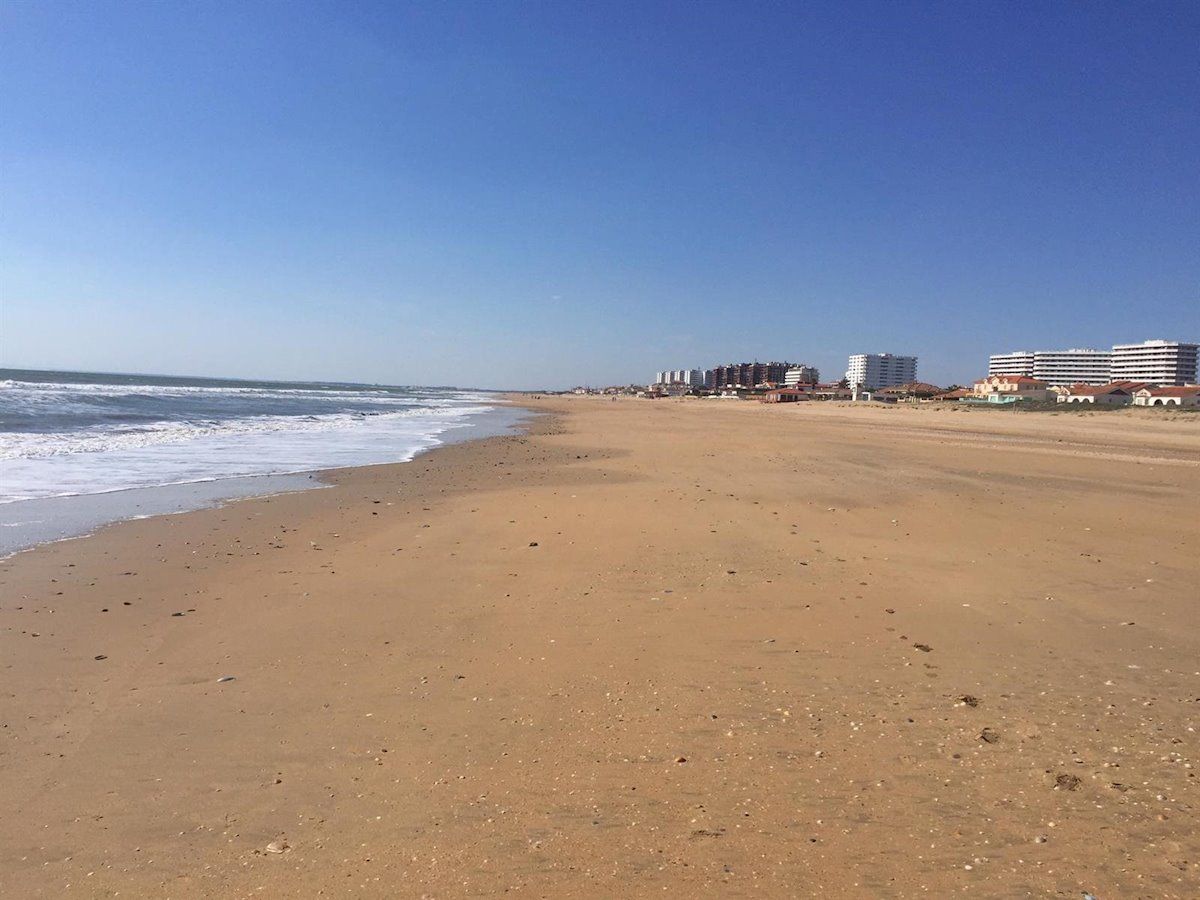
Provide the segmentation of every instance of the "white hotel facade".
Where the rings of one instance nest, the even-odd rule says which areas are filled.
[[[1030,351],[1016,351],[1010,353],[990,355],[989,359],[988,376],[1000,375],[1013,376],[1032,376],[1035,353]]]
[[[1032,377],[1045,381],[1052,386],[1066,386],[1079,383],[1094,384],[1103,384],[1108,382],[1111,359],[1110,351],[1086,348],[1057,351],[1042,351],[1035,354]]]
[[[690,387],[703,387],[705,382],[704,371],[699,369],[680,369],[678,370],[667,370],[656,372],[654,384],[661,385],[684,385]]]
[[[1028,376],[1043,380],[1052,386],[1067,386],[1078,383],[1101,384],[1108,382],[1111,359],[1111,352],[1085,348],[1056,351],[1021,351],[994,355],[989,358],[988,375]]]
[[[1115,345],[1112,351],[1111,380],[1145,381],[1162,386],[1180,386],[1197,383],[1200,344],[1159,340],[1149,340],[1138,344]]]
[[[1197,344],[1152,340],[1137,344],[1116,345],[1110,350],[1084,348],[1048,351],[1022,351],[992,355],[989,359],[988,375],[1026,375],[1043,380],[1052,386],[1069,386],[1075,384],[1105,384],[1115,380],[1145,381],[1161,385],[1180,385],[1194,383],[1197,376]]]
[[[795,387],[801,384],[816,384],[819,380],[819,370],[814,367],[806,365],[800,365],[789,368],[785,373],[784,382],[784,386],[789,387]]]
[[[846,380],[852,388],[859,385],[872,390],[877,390],[909,383],[916,381],[917,356],[901,356],[888,353],[878,354],[857,354],[849,356]]]

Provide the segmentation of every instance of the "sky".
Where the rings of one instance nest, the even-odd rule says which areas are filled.
[[[13,367],[513,388],[645,382],[658,370],[752,360],[807,362],[838,379],[851,352],[918,354],[920,379],[945,385],[982,376],[990,353],[1200,336],[1200,3],[880,2],[303,3],[9,2],[0,3],[0,364]]]

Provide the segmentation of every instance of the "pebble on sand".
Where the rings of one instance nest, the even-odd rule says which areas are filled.
[[[1077,789],[1081,783],[1081,779],[1077,775],[1063,773],[1057,776],[1055,780],[1055,788],[1073,791]]]

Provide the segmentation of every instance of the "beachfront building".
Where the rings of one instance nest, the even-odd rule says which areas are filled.
[[[1104,384],[1110,380],[1111,352],[1087,348],[1078,348],[1063,350],[1019,351],[989,356],[988,376],[1026,376],[1045,381],[1051,386],[1069,386],[1075,384]]]
[[[818,400],[848,400],[852,399],[853,393],[849,387],[841,383],[833,383],[823,384],[819,383],[812,386],[809,392],[813,399]]]
[[[645,396],[658,397],[675,397],[684,396],[690,389],[687,385],[677,382],[675,383],[660,383],[649,386],[646,392],[644,392]]]
[[[1183,386],[1197,383],[1197,368],[1200,344],[1160,340],[1148,340],[1138,344],[1115,345],[1112,349],[1110,376],[1112,380],[1144,381],[1164,386]]]
[[[1133,398],[1133,391],[1127,387],[1119,384],[1089,385],[1081,384],[1071,386],[1056,396],[1059,403],[1113,406],[1129,405]]]
[[[878,393],[888,399],[914,401],[929,400],[943,393],[943,389],[933,384],[920,382],[910,382],[905,384],[893,386],[882,390]]]
[[[989,356],[988,375],[1024,375],[1041,379],[1056,387],[1067,387],[1077,384],[1101,385],[1117,381],[1143,381],[1157,384],[1181,386],[1197,382],[1198,344],[1174,341],[1150,340],[1141,343],[1115,345],[1109,350],[1086,348],[1043,351],[1019,351]]]
[[[1112,354],[1105,350],[1078,348],[1070,350],[1018,350],[1014,353],[998,353],[988,357],[988,376],[1026,376],[1039,379],[1051,385],[1066,386],[1072,384],[1103,384],[1109,381],[1109,361]]]
[[[846,379],[850,386],[861,386],[868,389],[881,389],[916,381],[917,357],[896,355],[889,353],[856,354],[849,357]]]
[[[686,387],[704,387],[704,373],[701,369],[680,369],[676,370],[666,370],[656,373],[654,384],[659,385],[682,385]]]
[[[1035,353],[1028,351],[1015,351],[1010,353],[990,355],[989,360],[988,375],[1033,376]]]
[[[1191,408],[1200,408],[1200,386],[1178,386],[1173,385],[1162,387],[1144,387],[1134,392],[1132,403],[1138,406],[1165,406]]]
[[[992,355],[989,359],[988,375],[1026,376],[1045,381],[1051,386],[1067,386],[1075,384],[1104,384],[1110,380],[1111,352],[1086,348],[1043,351],[1021,351]]]
[[[752,388],[766,384],[775,385],[783,384],[788,370],[798,366],[788,362],[774,362],[766,363],[754,362],[717,366],[712,369],[712,381],[708,386],[717,389],[732,387]]]
[[[810,400],[810,391],[805,389],[792,387],[769,389],[758,398],[761,402],[772,403],[780,403],[806,401]]]
[[[1076,348],[1057,351],[1037,351],[1035,355],[1032,377],[1045,381],[1050,385],[1066,386],[1079,383],[1097,385],[1104,384],[1110,381],[1110,367],[1111,355],[1109,351],[1086,348]]]
[[[993,403],[1010,403],[1020,401],[1048,401],[1055,398],[1047,381],[1023,375],[991,375],[973,383],[972,400]]]
[[[816,385],[819,381],[819,372],[815,367],[804,365],[797,365],[789,368],[785,373],[783,382],[785,386],[793,387],[800,384]]]

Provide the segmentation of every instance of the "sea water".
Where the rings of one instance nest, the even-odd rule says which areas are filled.
[[[491,393],[460,389],[351,384],[274,382],[0,369],[0,553],[32,543],[10,531],[33,523],[51,527],[52,537],[81,532],[81,524],[47,522],[48,518],[78,519],[85,508],[92,528],[101,521],[205,505],[218,499],[299,487],[302,480],[279,481],[278,476],[332,468],[412,460],[416,454],[450,440],[507,432],[522,415]],[[124,491],[139,501],[135,509],[119,497],[93,498]],[[146,490],[167,486],[181,486],[168,494]],[[73,503],[47,501],[72,497],[92,498]]]

